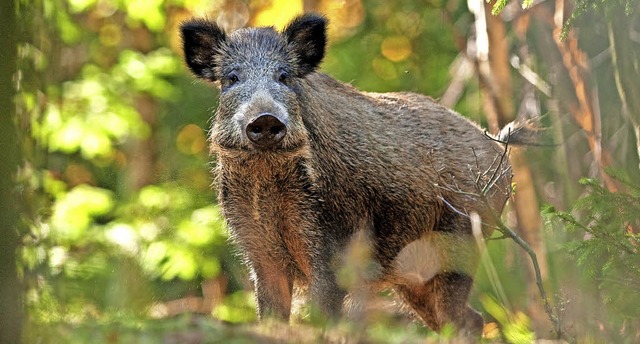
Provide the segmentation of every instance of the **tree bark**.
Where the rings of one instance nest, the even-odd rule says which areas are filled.
[[[14,184],[16,174],[21,157],[20,148],[18,141],[14,98],[15,90],[13,76],[16,71],[17,47],[17,18],[14,0],[0,2],[0,13],[4,14],[0,25],[0,60],[2,64],[0,68],[0,148],[3,157],[0,166],[0,198],[2,206],[0,206],[0,337],[0,343],[20,343],[21,339],[23,310],[21,286],[17,275],[17,251],[19,237],[17,229],[18,219],[18,212],[16,198],[17,189]]]
[[[128,172],[128,181],[129,191],[136,191],[147,185],[151,184],[156,181],[157,167],[157,148],[155,136],[156,135],[157,117],[158,108],[157,103],[150,95],[142,93],[136,96],[135,101],[136,108],[142,119],[150,128],[149,137],[141,139],[133,139],[128,153],[129,157]]]
[[[579,47],[577,40],[572,30],[563,40],[561,35],[567,10],[565,0],[557,0],[554,16],[553,38],[561,54],[563,63],[574,86],[577,104],[568,104],[569,111],[576,122],[586,135],[589,148],[592,153],[599,175],[607,189],[612,192],[620,191],[621,187],[619,183],[605,172],[605,168],[612,165],[612,158],[608,151],[602,147],[601,119],[598,111],[594,108],[593,101],[594,97],[591,91],[589,80],[590,75],[587,56]]]

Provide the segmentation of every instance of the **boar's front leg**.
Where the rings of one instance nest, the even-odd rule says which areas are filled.
[[[336,281],[335,272],[325,271],[315,275],[311,284],[311,299],[314,304],[317,305],[324,315],[328,318],[337,318],[341,316],[344,298],[346,294]]]
[[[288,321],[290,316],[292,297],[292,289],[293,281],[292,277],[287,274],[285,269],[272,262],[257,261],[253,260],[251,266],[251,273],[253,281],[257,304],[258,318],[262,320],[268,317],[274,317],[283,320]]]
[[[340,317],[342,313],[342,308],[346,292],[338,283],[336,277],[336,268],[333,263],[336,261],[336,250],[335,246],[326,243],[332,242],[325,237],[316,242],[324,244],[321,246],[317,246],[312,257],[312,274],[310,284],[310,295],[312,304],[318,307],[324,316],[329,319],[336,319]]]

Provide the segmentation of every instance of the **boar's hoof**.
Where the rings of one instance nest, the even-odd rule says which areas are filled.
[[[261,147],[268,148],[272,147],[281,141],[286,134],[287,129],[284,123],[274,116],[269,114],[262,114],[250,122],[246,127],[246,133],[248,138],[255,144]]]

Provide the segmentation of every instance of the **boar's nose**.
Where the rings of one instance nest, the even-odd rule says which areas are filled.
[[[266,148],[272,147],[283,139],[286,134],[287,129],[284,123],[274,116],[270,114],[261,114],[247,125],[245,130],[248,137],[253,143]]]

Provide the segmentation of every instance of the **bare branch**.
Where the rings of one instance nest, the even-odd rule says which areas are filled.
[[[498,213],[494,211],[487,196],[492,189],[496,187],[497,183],[504,178],[511,171],[511,167],[504,163],[509,154],[508,140],[504,143],[504,149],[500,155],[494,159],[490,166],[485,171],[480,171],[478,159],[476,155],[476,172],[470,166],[470,172],[476,174],[474,180],[477,193],[470,192],[461,190],[454,180],[450,183],[446,183],[442,177],[440,179],[441,183],[437,185],[437,187],[451,192],[474,198],[488,210],[491,217],[491,224],[484,222],[480,222],[479,217],[473,218],[466,209],[460,210],[447,201],[443,196],[437,196],[447,207],[457,214],[481,224],[482,226],[495,229],[503,235],[499,237],[484,239],[482,240],[490,240],[511,239],[527,253],[533,266],[536,282],[543,306],[548,318],[553,325],[557,338],[567,338],[567,334],[563,330],[560,319],[550,302],[542,282],[542,276],[537,256],[535,252],[527,242],[519,235],[503,223]],[[508,197],[512,194],[513,190],[510,186],[506,192],[505,196]],[[483,179],[490,174],[490,178],[485,182]]]

